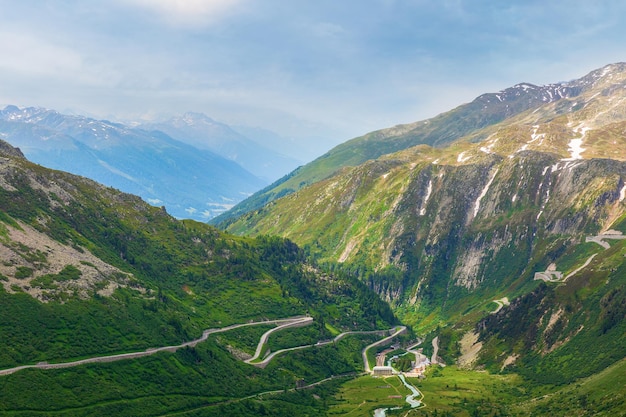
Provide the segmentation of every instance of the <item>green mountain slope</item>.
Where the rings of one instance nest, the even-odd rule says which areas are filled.
[[[53,171],[31,163],[16,149],[0,141],[0,305],[0,369],[42,362],[63,362],[174,345],[199,338],[205,329],[224,327],[228,325],[308,314],[315,320],[306,333],[312,341],[330,339],[335,331],[389,328],[396,320],[389,307],[364,285],[351,277],[331,274],[306,261],[303,251],[289,241],[273,237],[247,238],[234,237],[202,223],[175,220],[164,211],[146,204],[139,198],[60,171]],[[239,407],[256,407],[256,402],[242,399],[251,394],[294,387],[297,380],[311,382],[362,369],[360,350],[368,338],[350,337],[336,344],[278,356],[263,370],[239,360],[246,347],[226,333],[175,353],[164,352],[132,360],[92,364],[56,370],[27,369],[8,375],[0,375],[0,413],[4,415],[46,415],[53,412],[70,415],[154,415],[212,404],[225,415],[237,415]],[[296,412],[307,404],[295,403],[287,409]],[[324,409],[321,404],[312,404],[310,410]],[[291,348],[283,336],[282,346]]]
[[[580,87],[573,98],[565,97],[532,106],[497,123],[478,128],[470,123],[472,133],[444,146],[416,145],[339,171],[230,222],[227,230],[240,234],[276,234],[293,240],[322,262],[340,262],[342,270],[351,272],[393,305],[402,319],[422,332],[435,331],[439,334],[445,361],[453,361],[467,350],[460,343],[463,335],[476,333],[478,355],[473,363],[498,372],[511,368],[530,379],[563,384],[596,373],[625,356],[623,308],[625,279],[624,266],[626,222],[626,65],[618,64],[605,67],[574,83]],[[512,304],[490,315],[505,296]],[[580,356],[593,356],[580,365]]]
[[[488,136],[488,128],[513,118],[523,113],[540,109],[548,103],[576,103],[576,98],[598,88],[607,79],[601,75],[607,71],[617,72],[626,70],[626,64],[619,63],[594,71],[579,79],[568,82],[539,86],[526,83],[518,84],[497,93],[483,94],[470,103],[461,105],[450,111],[427,120],[375,131],[341,144],[322,156],[255,194],[237,205],[232,209],[212,220],[211,223],[225,227],[236,218],[284,195],[292,193],[306,186],[329,177],[344,167],[356,166],[370,160],[422,144],[437,147],[443,147],[462,138],[478,142]]]

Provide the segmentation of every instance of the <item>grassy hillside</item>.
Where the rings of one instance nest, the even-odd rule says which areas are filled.
[[[574,107],[580,95],[586,94],[590,96],[596,91],[603,88],[606,81],[603,77],[607,74],[623,72],[625,64],[616,64],[594,71],[580,79],[569,82],[540,86],[522,83],[496,93],[483,94],[471,102],[464,104],[430,119],[379,130],[357,137],[339,145],[307,165],[301,167],[240,203],[230,210],[211,220],[211,223],[225,229],[237,218],[281,197],[295,192],[307,186],[330,177],[346,167],[354,167],[383,156],[421,145],[425,145],[442,148],[462,139],[472,142],[479,142],[489,137],[491,128],[514,119],[523,114],[533,114],[549,104],[554,103],[558,113],[562,115],[570,102]]]
[[[7,145],[1,143],[0,168],[0,302],[4,308],[0,320],[0,369],[41,362],[65,362],[84,358],[177,344],[200,337],[204,329],[223,327],[230,324],[308,314],[314,318],[314,324],[306,329],[306,339],[315,341],[330,338],[329,328],[343,330],[389,328],[396,320],[389,307],[363,284],[350,276],[329,273],[307,261],[303,251],[287,239],[271,237],[246,238],[229,235],[205,224],[174,219],[161,209],[151,207],[138,198],[87,180],[32,164]],[[233,352],[239,342],[223,333],[193,347],[138,359],[53,370],[26,369],[0,378],[0,412],[4,415],[47,415],[52,412],[69,415],[153,415],[202,407],[201,414],[238,415],[243,410],[271,408],[275,401],[291,404],[282,415],[300,414],[302,410],[319,413],[324,403],[295,403],[287,392],[265,402],[244,398],[256,393],[293,388],[301,378],[310,383],[362,369],[360,350],[368,341],[354,336],[334,345],[279,355],[263,371],[244,363]],[[282,348],[300,344],[303,338],[295,329],[293,339],[284,334],[278,340]]]
[[[356,276],[393,306],[399,317],[425,338],[425,352],[432,352],[429,344],[437,335],[440,355],[448,365],[473,352],[469,367],[487,368],[492,373],[515,373],[531,384],[570,385],[599,373],[626,357],[624,344],[625,282],[626,156],[625,66],[621,64],[597,71],[566,85],[575,89],[553,101],[535,102],[541,88],[522,84],[508,92],[527,101],[502,118],[494,117],[492,123],[470,122],[490,118],[490,101],[506,102],[506,97],[481,96],[482,107],[458,119],[466,133],[449,143],[446,129],[456,130],[455,123],[433,132],[433,146],[410,144],[409,131],[430,129],[427,123],[377,132],[329,152],[324,163],[323,158],[297,172],[279,186],[297,190],[225,223],[228,230],[241,235],[273,234],[288,237],[329,268]],[[399,152],[380,144],[381,154],[372,153],[373,145],[389,139],[390,147],[402,143]],[[313,180],[298,183],[304,172]]]

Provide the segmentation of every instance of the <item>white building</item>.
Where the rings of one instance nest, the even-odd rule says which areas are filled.
[[[392,367],[390,366],[374,366],[373,369],[373,375],[376,376],[386,376],[393,375],[394,371]]]

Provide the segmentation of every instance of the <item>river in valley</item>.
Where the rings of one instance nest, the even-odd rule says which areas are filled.
[[[404,375],[400,374],[398,376],[403,383],[412,393],[406,396],[405,400],[412,408],[416,408],[422,405],[421,400],[416,400],[416,398],[421,397],[421,394],[417,388],[407,382]],[[376,409],[374,413],[374,417],[386,417],[386,412],[389,410],[397,410],[403,407],[393,407],[391,408],[384,408]]]

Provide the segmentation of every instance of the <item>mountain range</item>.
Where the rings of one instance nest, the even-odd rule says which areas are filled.
[[[173,138],[191,145],[199,149],[208,150],[236,162],[250,172],[269,183],[283,176],[303,163],[299,160],[279,153],[251,139],[225,124],[217,122],[201,113],[187,112],[181,116],[173,117],[164,121],[156,123],[142,124],[137,126],[145,130],[157,130],[165,133]],[[288,139],[281,139],[279,143],[274,144],[274,149],[284,149]],[[258,135],[256,131],[248,130],[252,135]]]
[[[626,287],[626,142],[626,63],[605,66],[571,82],[542,86],[520,84],[500,92],[482,95],[472,102],[428,120],[381,130],[347,142],[246,200],[214,221],[226,230],[243,235],[273,234],[291,239],[320,262],[326,262],[357,276],[391,305],[402,320],[423,332],[434,331],[447,335],[447,354],[456,359],[474,349],[470,364],[495,371],[513,370],[533,380],[561,384],[596,373],[626,357],[625,345]],[[484,315],[500,304],[496,314]]]
[[[360,351],[371,337],[351,337],[326,345],[313,346],[318,340],[330,340],[341,331],[387,329],[397,321],[387,304],[354,278],[329,272],[307,261],[301,249],[289,241],[277,237],[241,238],[225,234],[201,222],[176,220],[161,208],[150,206],[136,196],[107,187],[86,178],[42,167],[27,160],[19,150],[0,140],[0,321],[0,415],[24,414],[101,415],[153,415],[210,406],[206,412],[235,416],[258,413],[257,403],[251,399],[256,393],[294,387],[301,378],[313,382],[358,371],[363,364]],[[293,317],[308,317],[311,325],[266,342],[274,351],[296,345],[310,345],[312,349],[278,357],[262,368],[242,361],[253,356],[259,337],[273,325],[269,320]],[[298,415],[318,408],[287,396],[276,402],[272,399],[261,408],[274,409],[273,415]],[[72,361],[98,357],[90,364],[57,369],[38,369],[33,365]],[[256,322],[259,330],[228,331],[209,338],[207,331]],[[107,356],[133,351],[136,358],[112,362]],[[156,351],[203,337],[206,341]],[[314,395],[329,395],[314,389]]]
[[[527,112],[539,111],[552,103],[552,114],[563,114],[572,109],[561,106],[581,104],[574,98],[598,88],[598,83],[615,73],[623,71],[624,64],[618,63],[596,70],[581,78],[567,82],[538,86],[527,83],[521,83],[496,93],[483,94],[471,102],[457,107],[430,119],[378,130],[342,143],[317,159],[275,182],[270,186],[244,201],[222,216],[212,221],[215,224],[225,223],[229,219],[260,207],[266,202],[295,191],[304,186],[329,177],[344,167],[355,166],[376,158],[419,145],[426,145],[436,148],[442,148],[456,141],[482,142],[491,134],[490,128]],[[558,152],[567,153],[567,141]]]
[[[21,108],[8,106],[0,112],[0,137],[21,149],[29,159],[45,166],[78,174],[130,193],[137,194],[153,205],[164,206],[176,217],[205,221],[224,211],[262,187],[297,166],[298,162],[261,146],[234,131],[227,126],[216,122],[201,114],[192,113],[155,125],[132,126],[75,115],[66,115],[44,108]]]
[[[29,148],[0,141],[0,296],[5,313],[0,316],[1,368],[80,359],[122,352],[143,352],[138,359],[57,369],[23,369],[0,377],[0,411],[6,414],[131,415],[372,415],[376,407],[388,407],[397,395],[380,394],[390,387],[402,393],[393,380],[357,376],[364,369],[363,360],[375,362],[362,348],[376,340],[371,333],[353,332],[387,329],[401,322],[409,328],[396,342],[396,357],[418,345],[433,360],[423,379],[415,379],[423,408],[402,410],[410,415],[605,415],[624,415],[626,354],[626,95],[626,63],[603,66],[578,80],[542,86],[521,83],[497,93],[488,93],[435,118],[381,130],[350,140],[285,176],[211,221],[220,228],[191,220],[176,220],[164,209],[148,205],[139,198],[78,176],[46,168],[26,160]],[[22,137],[47,144],[61,156],[79,147],[90,149],[92,165],[114,164],[102,156],[109,147],[121,147],[129,156],[125,171],[162,164],[182,149],[198,150],[152,127],[137,129],[43,110],[8,108],[2,112],[1,133],[11,143]],[[287,331],[266,344],[264,352],[293,348],[261,369],[245,363],[269,325],[209,335],[230,325],[309,315],[314,325]],[[191,138],[194,124],[213,125],[201,116],[187,114],[170,133]],[[173,346],[199,337],[205,330],[207,341],[153,354],[155,346]],[[391,341],[372,350],[386,350]]]

